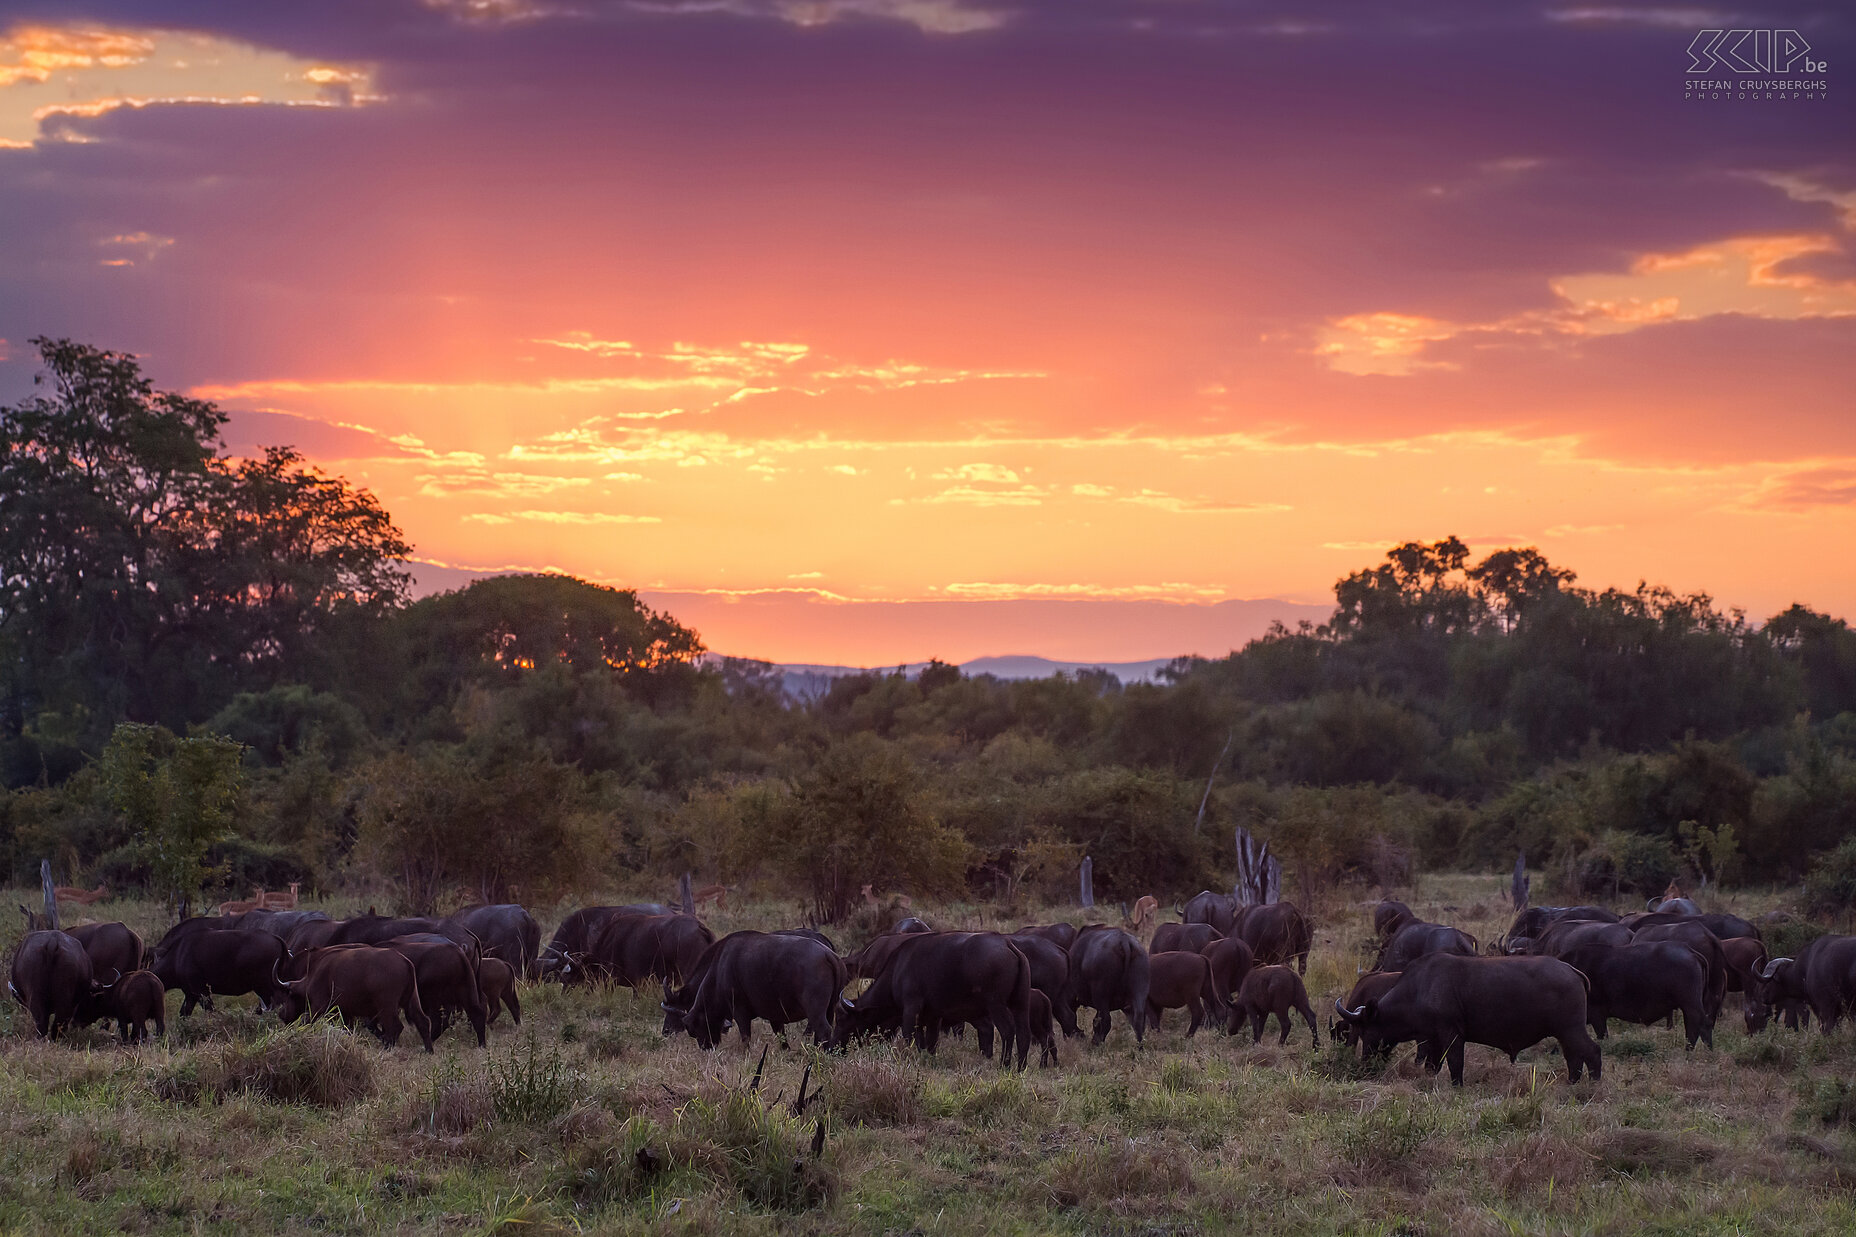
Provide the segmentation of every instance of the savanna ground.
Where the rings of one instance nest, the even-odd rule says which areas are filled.
[[[1057,1068],[1005,1074],[979,1057],[970,1034],[932,1057],[876,1046],[835,1057],[773,1042],[758,1093],[747,1090],[768,1032],[705,1054],[689,1038],[662,1039],[655,993],[526,986],[520,1030],[499,1019],[484,1053],[453,1028],[428,1057],[410,1032],[396,1051],[328,1026],[280,1030],[241,997],[181,1021],[171,994],[168,1042],[127,1050],[96,1026],[56,1046],[36,1042],[18,1005],[0,1008],[0,1232],[690,1232],[1195,1234],[1200,1233],[1847,1233],[1856,1230],[1856,1103],[1851,1032],[1743,1034],[1733,996],[1710,1051],[1683,1052],[1679,1030],[1612,1027],[1602,1082],[1569,1086],[1550,1044],[1509,1061],[1473,1047],[1463,1089],[1418,1071],[1407,1046],[1380,1072],[1327,1045],[1325,1009],[1351,984],[1368,934],[1366,901],[1321,905],[1308,985],[1323,1026],[1319,1051],[1299,1024],[1287,1048],[1204,1032],[1187,1041],[1182,1010],[1138,1048],[1121,1020],[1103,1048],[1065,1040]],[[1507,920],[1498,877],[1435,876],[1405,893],[1416,911],[1491,938]],[[935,926],[1011,926],[1031,918],[971,905],[925,909]],[[762,903],[708,916],[716,931],[795,923],[790,908]],[[158,936],[158,907],[118,901],[94,909]],[[789,1111],[807,1065],[824,1094],[799,1118]],[[1722,908],[1755,913],[1768,903],[1751,896]],[[818,1119],[828,1131],[821,1158],[810,1152]],[[18,919],[0,940],[10,957]]]

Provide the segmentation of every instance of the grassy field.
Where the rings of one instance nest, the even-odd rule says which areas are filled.
[[[1550,1045],[1523,1055],[1520,1063],[1472,1046],[1465,1088],[1417,1071],[1408,1047],[1384,1070],[1366,1076],[1349,1056],[1297,1034],[1285,1049],[1203,1032],[1188,1042],[1181,1011],[1138,1048],[1122,1022],[1100,1050],[1066,1040],[1060,1067],[1009,1075],[979,1059],[970,1035],[931,1058],[881,1047],[833,1057],[773,1041],[760,1091],[746,1089],[768,1034],[705,1054],[686,1037],[663,1040],[655,995],[548,987],[523,989],[523,1027],[497,1022],[486,1054],[452,1030],[428,1057],[410,1033],[397,1051],[328,1027],[280,1030],[237,997],[182,1022],[171,995],[168,1042],[125,1050],[96,1028],[58,1046],[36,1042],[19,1006],[0,1008],[0,1232],[674,1232],[1199,1234],[1848,1233],[1856,1230],[1856,1050],[1848,1031],[1743,1035],[1733,997],[1710,1051],[1683,1052],[1678,1031],[1613,1028],[1602,1082],[1570,1086]],[[1351,984],[1369,928],[1365,901],[1321,906],[1308,984],[1318,1011]],[[1419,912],[1492,937],[1504,924],[1498,877],[1425,877],[1407,899]],[[793,922],[790,908],[756,904],[708,917],[716,931]],[[989,907],[950,906],[922,911],[937,926],[1002,926]],[[157,907],[115,902],[94,909],[157,936]],[[824,1093],[800,1118],[789,1111],[806,1068]],[[0,940],[9,955],[20,932],[17,915]],[[810,1151],[819,1119],[827,1131],[822,1157]]]

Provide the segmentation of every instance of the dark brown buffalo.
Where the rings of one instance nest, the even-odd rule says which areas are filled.
[[[91,960],[81,944],[66,933],[53,930],[28,931],[17,948],[12,962],[9,992],[30,1013],[37,1035],[55,1040],[72,1025],[84,1000],[105,986],[96,983]]]
[[[1336,1000],[1336,1014],[1357,1029],[1366,1050],[1417,1040],[1420,1060],[1434,1072],[1448,1062],[1453,1085],[1462,1085],[1465,1044],[1476,1043],[1493,1047],[1515,1059],[1520,1052],[1549,1037],[1557,1039],[1572,1082],[1588,1069],[1595,1080],[1601,1076],[1603,1056],[1586,1029],[1587,981],[1576,969],[1557,959],[1537,957],[1465,957],[1437,953],[1418,959],[1385,996],[1351,1009]]]
[[[996,1030],[1001,1038],[1001,1064],[1010,1064],[1016,1045],[1018,1069],[1025,1067],[1031,1040],[1029,1021],[1031,985],[1029,963],[1007,937],[996,933],[951,932],[912,935],[904,939],[866,991],[840,1009],[832,1044],[840,1048],[852,1038],[880,1031],[896,1033],[933,1053],[943,1023],[959,1021]]]
[[[1606,1039],[1609,1018],[1646,1026],[1681,1012],[1689,1051],[1699,1039],[1712,1048],[1712,1021],[1705,1015],[1704,996],[1708,973],[1706,960],[1685,945],[1676,941],[1638,942],[1622,946],[1595,944],[1578,947],[1561,958],[1591,981],[1587,999],[1587,1022],[1598,1040]]]
[[[1434,953],[1473,955],[1479,951],[1474,937],[1451,926],[1412,920],[1400,928],[1384,944],[1373,967],[1377,971],[1404,971],[1415,959]]]
[[[153,971],[135,970],[123,976],[108,988],[92,993],[80,1002],[77,1017],[78,1025],[82,1026],[98,1020],[115,1021],[123,1043],[141,1043],[147,1038],[147,1023],[153,1021],[156,1036],[165,1035],[165,988]]]
[[[1069,985],[1069,955],[1067,950],[1045,937],[1020,932],[1008,937],[1025,956],[1030,966],[1033,987],[1044,994],[1059,1025],[1066,1035],[1075,1036],[1080,1033],[1074,1018],[1074,1011],[1067,1000]]]
[[[305,924],[333,922],[325,912],[310,910],[284,910],[255,909],[229,918],[231,927],[243,931],[263,930],[288,941],[294,932]]]
[[[358,1023],[371,1023],[384,1045],[396,1047],[403,1031],[402,1012],[418,1033],[428,1054],[433,1051],[433,1027],[421,1004],[414,962],[396,950],[365,944],[317,948],[309,955],[305,978],[284,981],[280,1012],[286,1022],[293,1022],[305,1013],[317,1021],[334,1008],[351,1032]]]
[[[1158,926],[1148,947],[1150,954],[1179,951],[1202,952],[1207,945],[1226,937],[1210,924],[1197,923],[1167,924]]]
[[[300,953],[329,944],[340,922],[326,917],[302,920],[289,929],[285,937],[287,947],[292,954]]]
[[[1292,902],[1281,902],[1267,905],[1246,907],[1240,912],[1232,931],[1226,934],[1240,937],[1251,947],[1256,963],[1264,965],[1295,963],[1298,973],[1305,974],[1312,941],[1312,931],[1305,917]]]
[[[1092,1042],[1099,1047],[1109,1034],[1112,1011],[1120,1010],[1127,1016],[1138,1043],[1144,1038],[1150,979],[1149,958],[1138,939],[1120,928],[1108,925],[1093,925],[1082,929],[1069,952],[1069,992],[1066,999],[1075,1007],[1086,1006],[1096,1010]]]
[[[279,965],[286,956],[284,941],[266,932],[207,930],[186,935],[164,952],[158,947],[152,968],[166,987],[184,992],[180,1015],[189,1016],[197,1003],[214,1011],[214,997],[257,994],[261,1010],[275,1006],[283,991],[277,978]]]
[[[1077,927],[1072,924],[1059,922],[1045,925],[1028,925],[1018,930],[1015,935],[1033,935],[1048,939],[1067,951],[1074,941],[1078,932]]]
[[[825,934],[815,929],[809,928],[775,929],[772,934],[786,936],[797,936],[812,940],[836,954],[837,949],[833,941]]]
[[[486,1047],[487,1004],[479,980],[479,961],[448,937],[432,933],[422,933],[392,938],[381,943],[383,947],[397,951],[414,963],[421,1007],[432,1021],[434,1039],[447,1027],[453,1014],[462,1012],[481,1047]]]
[[[1537,939],[1550,924],[1562,921],[1586,921],[1616,923],[1620,917],[1606,908],[1591,905],[1565,907],[1555,906],[1530,906],[1519,912],[1505,935],[1508,939],[1518,938]]]
[[[1376,971],[1360,976],[1342,1003],[1349,1009],[1362,1008],[1366,1003],[1380,1001],[1402,978],[1402,972],[1388,972]],[[1368,1054],[1359,1028],[1353,1024],[1330,1017],[1328,1029],[1332,1040],[1360,1049],[1363,1061]],[[1382,1055],[1390,1055],[1391,1044],[1380,1043],[1375,1050]]]
[[[512,904],[473,905],[453,913],[445,922],[459,925],[474,935],[481,944],[482,956],[501,959],[515,969],[521,977],[532,981],[539,977],[540,926],[524,907]]]
[[[1373,921],[1375,936],[1383,942],[1389,942],[1399,929],[1410,923],[1421,922],[1408,905],[1400,901],[1387,899],[1377,903],[1373,909]]]
[[[542,951],[539,970],[542,978],[551,978],[570,985],[601,976],[589,973],[584,963],[600,933],[613,919],[622,916],[656,916],[673,913],[659,903],[588,907],[572,912],[557,929],[548,947]]]
[[[704,951],[715,942],[714,934],[695,917],[677,913],[657,916],[623,914],[609,919],[594,941],[585,958],[587,968],[616,984],[635,989],[651,980],[665,986],[688,981]]]
[[[487,1009],[487,1022],[493,1025],[502,1008],[506,1008],[517,1026],[521,1025],[521,1014],[516,973],[513,967],[499,958],[486,957],[479,962],[478,973],[479,983]]]
[[[1744,1023],[1747,1033],[1755,1034],[1764,1030],[1774,1011],[1762,1002],[1759,995],[1759,973],[1767,963],[1767,950],[1758,938],[1734,937],[1721,942],[1728,969],[1727,991],[1742,993]],[[1808,1008],[1800,999],[1786,1002],[1780,1011],[1788,1028],[1795,1030],[1809,1017]]]
[[[873,979],[880,973],[896,950],[911,936],[920,934],[883,934],[872,939],[864,948],[846,958],[849,976],[853,979]]]
[[[1719,940],[1695,918],[1687,917],[1674,922],[1660,920],[1634,929],[1634,940],[1638,942],[1672,941],[1686,945],[1701,957],[1709,968],[1704,995],[1704,1004],[1710,1028],[1718,1017],[1726,993],[1727,975],[1726,959]]]
[[[833,1017],[848,977],[845,963],[834,951],[804,936],[745,931],[730,934],[708,947],[697,962],[689,980],[662,1003],[665,1014],[663,1034],[689,1033],[703,1049],[713,1048],[732,1024],[744,1045],[749,1042],[754,1018],[767,1022],[776,1034],[783,1034],[787,1024],[803,1020],[815,1043],[823,1045],[832,1041]]]
[[[1811,940],[1794,958],[1785,957],[1769,960],[1757,973],[1760,1002],[1771,1008],[1784,1008],[1788,1003],[1805,1005],[1817,1018],[1821,1030],[1828,1035],[1856,1002],[1856,936],[1828,935]]]
[[[188,941],[201,934],[235,930],[239,916],[195,916],[182,919],[165,933],[153,947],[150,967],[155,966]]]
[[[1255,967],[1247,977],[1230,1009],[1226,1030],[1228,1034],[1237,1035],[1246,1021],[1251,1025],[1254,1043],[1260,1042],[1267,1019],[1274,1014],[1282,1028],[1279,1044],[1286,1045],[1291,1033],[1290,1012],[1299,1010],[1310,1032],[1312,1045],[1319,1047],[1319,1037],[1316,1023],[1301,977],[1293,970],[1283,964]]]
[[[1551,924],[1537,937],[1531,940],[1510,936],[1506,943],[1510,952],[1552,957],[1563,957],[1572,950],[1592,945],[1619,946],[1631,944],[1635,938],[1630,929],[1621,923],[1567,919]]]
[[[1209,924],[1226,936],[1230,936],[1239,911],[1234,896],[1206,890],[1195,895],[1185,903],[1181,909],[1182,918],[1187,923],[1198,923]]]
[[[142,968],[149,956],[140,936],[121,922],[101,922],[79,925],[65,931],[80,943],[91,958],[94,975],[107,978],[113,974],[127,975]]]
[[[1149,985],[1146,1009],[1148,1025],[1158,1028],[1165,1009],[1183,1008],[1189,1011],[1190,1021],[1186,1034],[1189,1039],[1205,1021],[1208,1007],[1222,1020],[1228,1009],[1215,990],[1209,961],[1199,952],[1182,950],[1153,953],[1149,959]]]
[[[1227,937],[1210,943],[1200,951],[1207,958],[1211,968],[1213,990],[1224,1003],[1228,1004],[1234,999],[1244,980],[1255,965],[1254,955],[1249,945],[1240,939]]]

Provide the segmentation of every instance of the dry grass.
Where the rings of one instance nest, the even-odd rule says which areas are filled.
[[[238,997],[184,1021],[171,1016],[169,1042],[129,1050],[96,1030],[55,1046],[19,1037],[16,1009],[0,1009],[0,1232],[392,1232],[1219,1233],[1844,1233],[1856,1230],[1856,1048],[1849,1033],[1743,1035],[1730,1002],[1715,1052],[1683,1053],[1678,1032],[1635,1028],[1607,1039],[1605,1081],[1571,1087],[1551,1046],[1508,1059],[1473,1047],[1464,1089],[1416,1068],[1407,1048],[1388,1064],[1362,1067],[1334,1048],[1252,1046],[1209,1033],[1185,1040],[1182,1020],[1136,1047],[1121,1022],[1102,1049],[1067,1041],[1061,1068],[1007,1074],[979,1057],[970,1034],[931,1057],[874,1045],[837,1057],[767,1036],[704,1053],[686,1038],[663,1040],[654,993],[527,988],[522,1029],[499,1022],[485,1053],[452,1032],[434,1057],[323,1027],[279,1032]],[[1319,1007],[1351,985],[1367,930],[1364,895],[1315,908],[1317,943],[1307,987]],[[1500,931],[1499,878],[1423,877],[1407,901],[1426,917],[1454,919],[1482,938]],[[746,903],[715,919],[717,930],[778,925],[791,907]],[[916,908],[937,925],[999,926],[987,907]],[[817,1098],[802,1116],[789,1111],[806,1068]],[[759,1091],[746,1089],[764,1045],[771,1045]],[[818,1120],[828,1131],[822,1157],[811,1155]]]

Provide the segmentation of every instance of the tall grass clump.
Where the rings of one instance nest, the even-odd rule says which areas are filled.
[[[273,1102],[331,1108],[347,1107],[371,1096],[376,1088],[375,1052],[347,1032],[325,1023],[284,1026],[268,1030],[253,1039],[208,1045],[179,1056],[151,1072],[150,1087],[159,1098],[185,1103],[219,1102],[232,1095],[245,1094]]]
[[[534,1036],[525,1036],[520,1045],[503,1056],[492,1056],[486,1066],[491,1105],[498,1120],[532,1125],[546,1122],[566,1112],[573,1102],[575,1090],[584,1080],[568,1066],[557,1047],[543,1053]]]
[[[753,1205],[771,1210],[798,1212],[828,1204],[836,1198],[841,1185],[837,1171],[823,1158],[812,1155],[812,1142],[817,1126],[765,1106],[755,1093],[742,1089],[731,1089],[719,1099],[693,1098],[680,1114],[680,1131],[693,1141],[692,1154],[712,1174],[726,1181]]]

